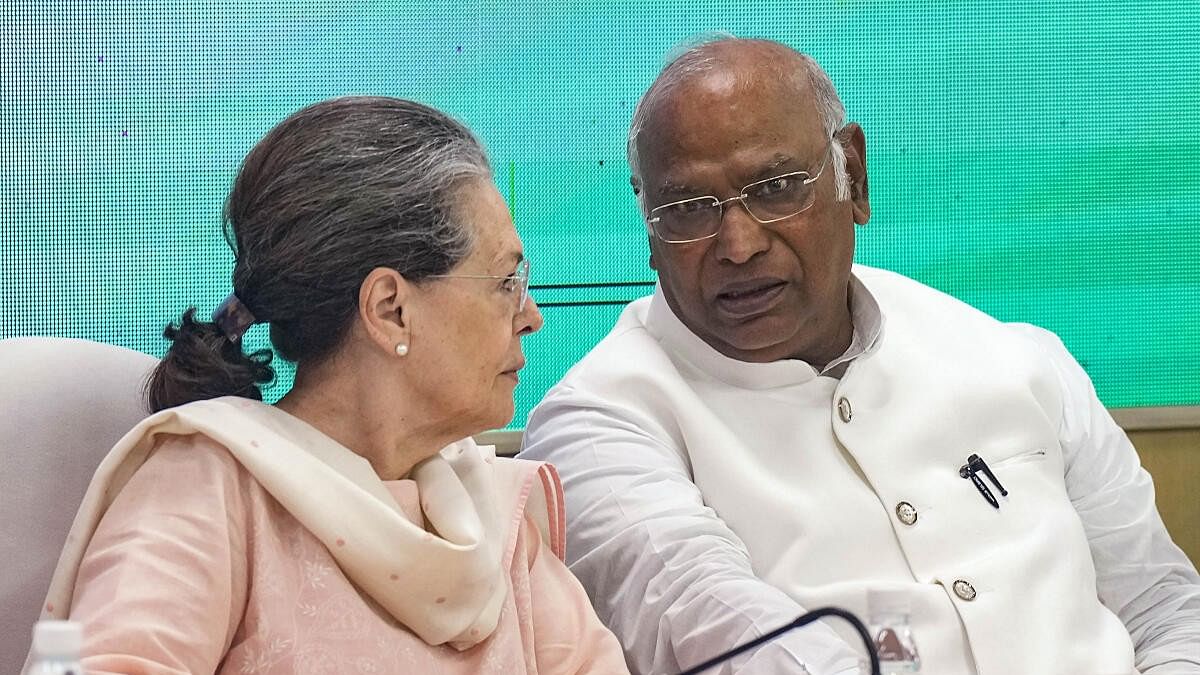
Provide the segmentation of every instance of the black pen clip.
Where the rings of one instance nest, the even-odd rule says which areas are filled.
[[[977,454],[971,454],[964,465],[959,470],[959,476],[965,479],[970,479],[985,500],[995,508],[999,510],[1000,506],[994,494],[977,474],[981,472],[993,483],[1003,496],[1007,496],[1008,492],[999,481],[983,459]]]

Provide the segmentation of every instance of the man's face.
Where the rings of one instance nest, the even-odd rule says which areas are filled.
[[[797,357],[819,366],[843,353],[851,336],[847,291],[854,246],[854,221],[865,222],[868,216],[861,130],[854,124],[832,141],[846,148],[852,182],[861,177],[850,201],[837,201],[833,167],[829,165],[814,184],[816,195],[812,206],[800,214],[767,224],[758,223],[737,201],[727,204],[718,235],[694,243],[672,244],[651,236],[651,259],[670,307],[696,335],[725,355],[744,361],[763,362]],[[824,130],[807,86],[788,84],[762,66],[733,65],[690,78],[659,99],[651,109],[637,141],[646,210],[683,199],[710,195],[722,200],[738,195],[746,184],[793,171],[818,172],[831,139]]]

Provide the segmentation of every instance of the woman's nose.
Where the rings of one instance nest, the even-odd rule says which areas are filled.
[[[518,327],[517,334],[520,335],[530,334],[540,330],[544,323],[544,321],[536,302],[531,295],[526,300],[524,308],[517,314]]]

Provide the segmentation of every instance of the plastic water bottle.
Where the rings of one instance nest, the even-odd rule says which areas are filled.
[[[82,646],[82,626],[77,622],[44,620],[34,624],[32,648],[33,659],[25,675],[85,675],[80,662],[80,654]]]
[[[910,614],[910,602],[908,592],[903,590],[888,589],[868,590],[869,631],[879,656],[880,668],[883,675],[891,675],[920,673],[920,659],[909,622]]]

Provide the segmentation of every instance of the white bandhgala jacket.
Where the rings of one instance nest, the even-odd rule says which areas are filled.
[[[726,358],[701,341],[675,317],[660,292],[629,305],[610,334],[554,387],[529,418],[522,456],[553,462],[563,477],[568,517],[568,559],[604,621],[619,636],[634,673],[676,673],[822,605],[837,605],[865,618],[867,589],[900,588],[910,592],[913,630],[925,672],[938,674],[1109,675],[1200,672],[1200,575],[1166,533],[1154,505],[1153,486],[1128,440],[1098,401],[1088,378],[1055,336],[1032,326],[1002,323],[948,296],[891,272],[856,266],[851,298],[857,326],[864,312],[876,312],[877,329],[840,378],[826,377],[804,362],[747,363]],[[859,673],[861,650],[849,626],[833,621],[798,630],[727,665],[725,672]],[[984,459],[1009,495],[981,475],[1000,505],[995,508],[959,470],[973,453]]]

